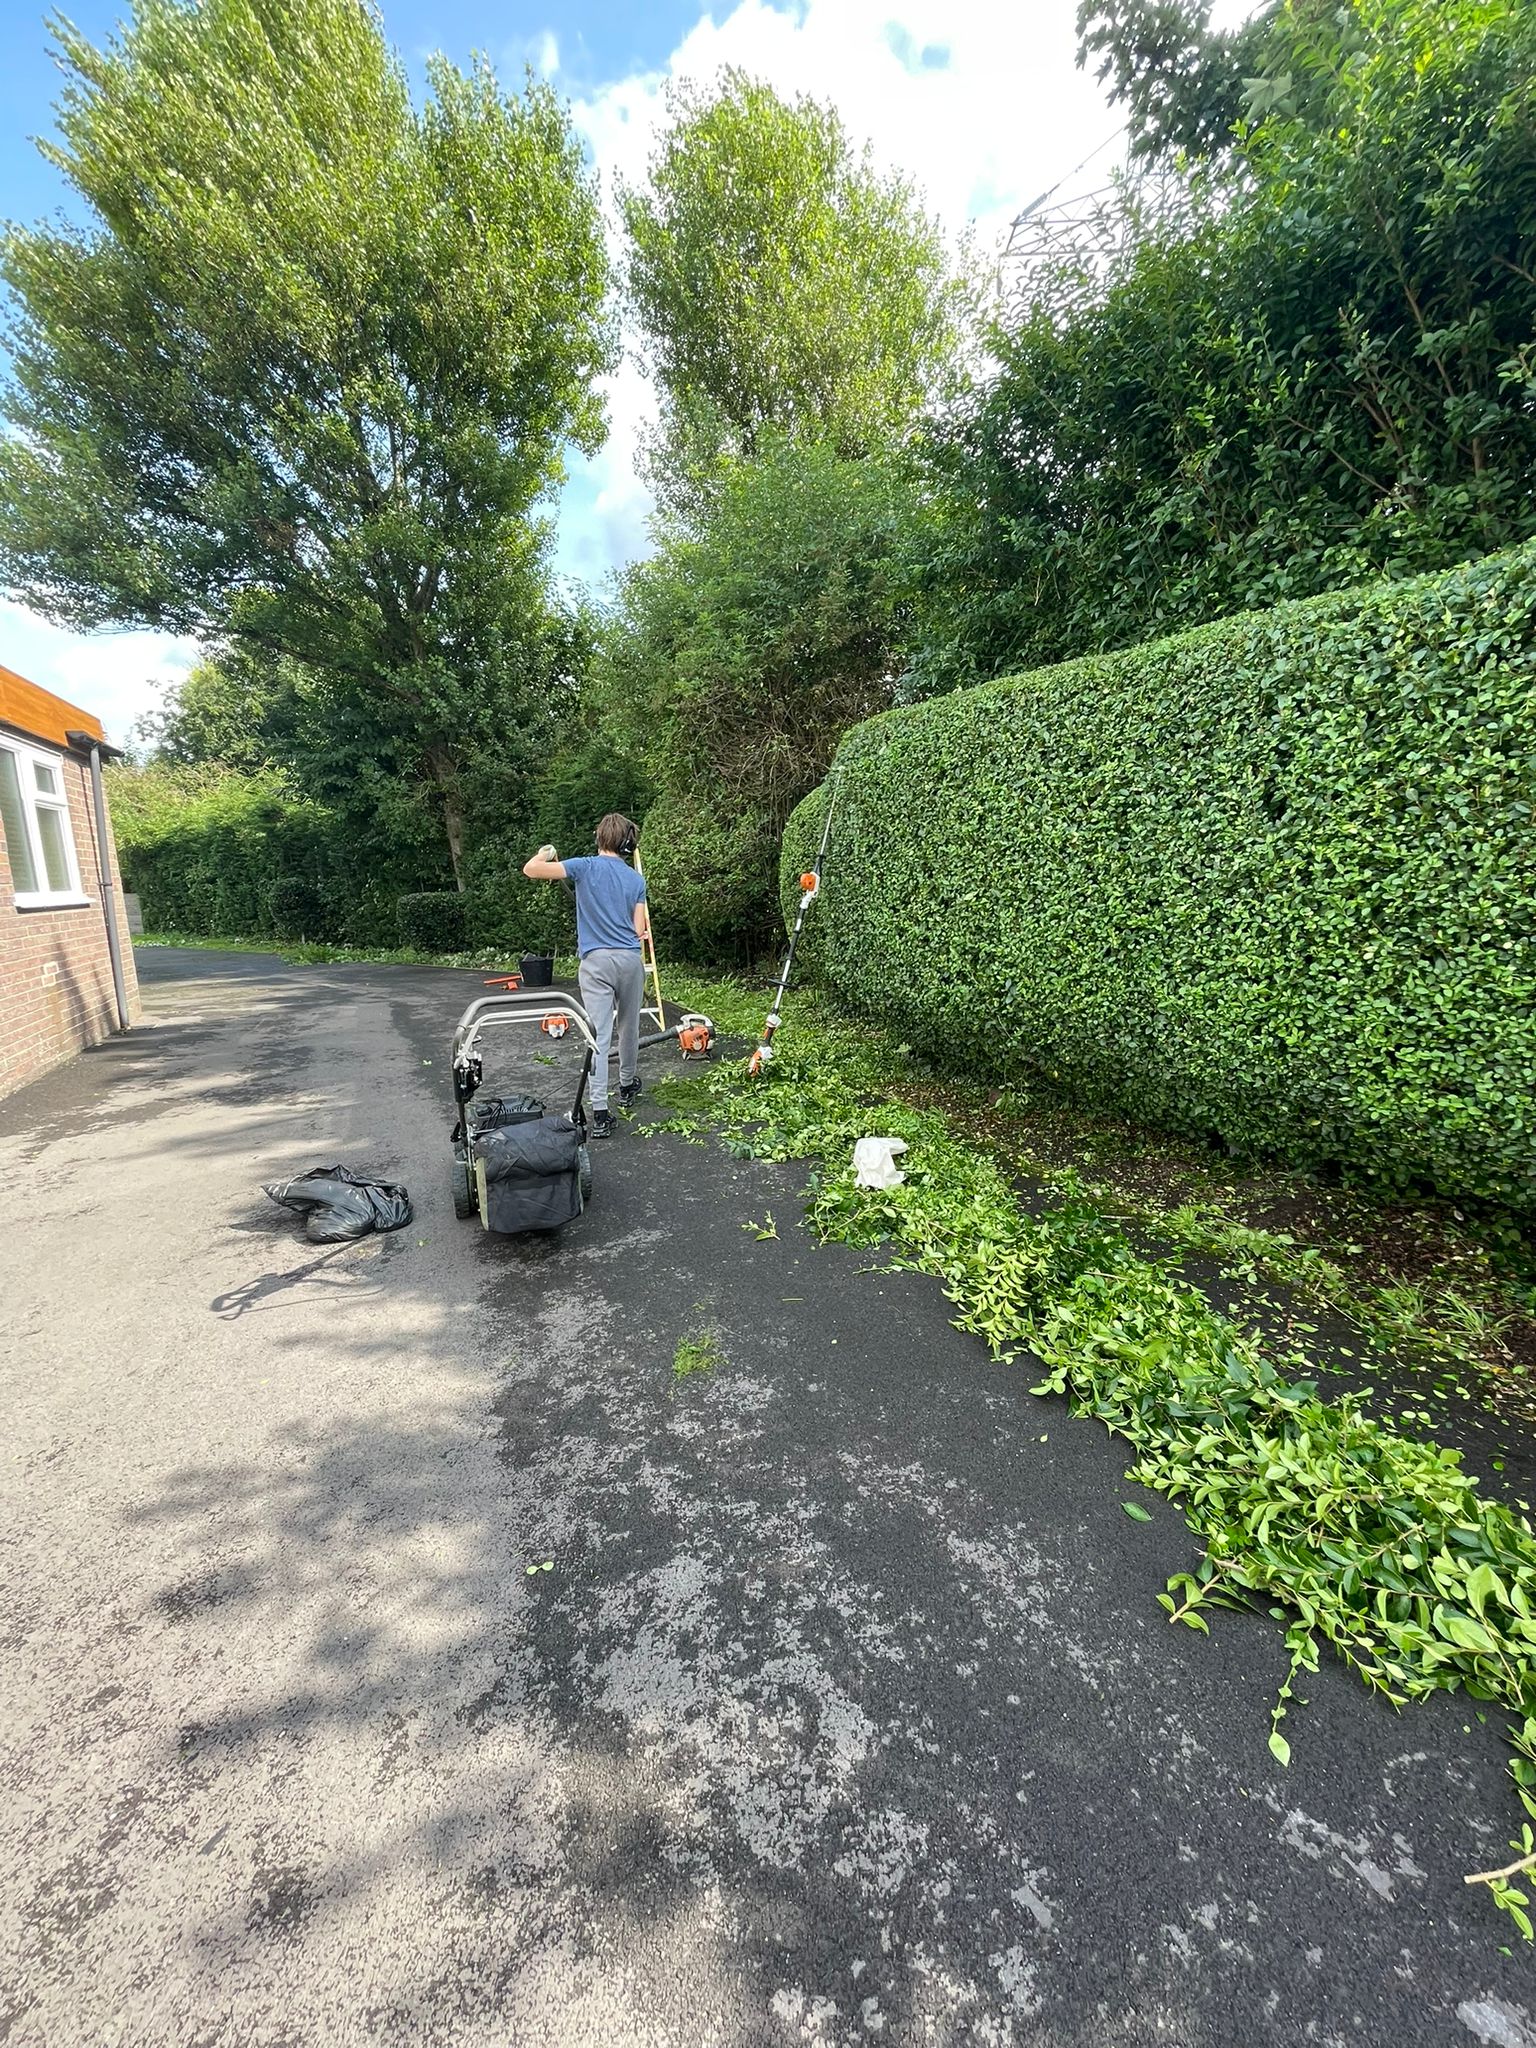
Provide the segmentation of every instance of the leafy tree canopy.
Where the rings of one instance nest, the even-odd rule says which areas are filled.
[[[1512,544],[1536,530],[1536,164],[1536,10],[1509,0],[1353,0],[1334,14],[1291,3],[1269,27],[1273,92],[1265,112],[1241,128],[1235,157],[1192,178],[1180,207],[1127,234],[1088,288],[1056,293],[1047,274],[994,337],[998,374],[938,440],[935,469],[945,514],[928,560],[918,682],[931,688],[1121,645],[1241,609],[1390,574],[1432,569]]]
[[[295,663],[271,659],[249,648],[233,648],[219,658],[203,658],[166,698],[161,709],[142,718],[134,736],[153,763],[189,769],[207,766],[254,774],[277,763],[292,762],[305,712],[305,674]]]
[[[435,58],[422,108],[361,0],[146,0],[119,39],[98,50],[66,22],[57,31],[66,85],[50,155],[91,209],[93,225],[12,230],[2,264],[17,305],[0,472],[0,574],[51,617],[80,626],[133,621],[263,648],[312,668],[347,719],[381,718],[440,794],[458,868],[465,760],[536,710],[548,643],[544,534],[533,508],[560,476],[562,443],[595,448],[603,430],[593,379],[613,360],[598,202],[562,108],[539,84],[507,97],[483,63],[466,74]]]
[[[909,424],[940,377],[953,366],[964,299],[938,229],[905,179],[877,174],[867,154],[856,153],[834,111],[806,97],[790,102],[733,69],[708,89],[680,85],[670,95],[671,120],[642,187],[621,191],[621,210],[629,241],[627,287],[663,402],[665,442],[660,477],[704,470],[722,455],[752,457],[773,432],[804,432],[847,458],[881,448]]]
[[[898,644],[906,629],[903,537],[914,513],[911,482],[892,460],[848,459],[829,446],[778,435],[765,439],[755,460],[728,462],[698,524],[667,529],[657,556],[629,570],[600,650],[596,675],[604,716],[629,750],[646,758],[659,793],[665,850],[647,833],[647,859],[665,862],[664,879],[698,899],[688,938],[696,950],[747,949],[772,938],[776,839],[791,808],[820,776],[842,731],[888,703]]]
[[[1263,68],[1271,25],[1280,0],[1272,0],[1241,26],[1226,32],[1212,30],[1209,0],[1080,0],[1077,19],[1080,68],[1097,59],[1095,77],[1109,86],[1109,101],[1126,107],[1132,158],[1149,160],[1180,152],[1197,157],[1214,156],[1229,147],[1235,130],[1248,109],[1249,95],[1264,82],[1252,75]]]

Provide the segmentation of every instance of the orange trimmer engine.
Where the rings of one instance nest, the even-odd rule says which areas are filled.
[[[540,1031],[554,1039],[563,1038],[570,1031],[570,1018],[562,1012],[551,1012],[540,1021]]]

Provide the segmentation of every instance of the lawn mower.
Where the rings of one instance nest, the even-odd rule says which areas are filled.
[[[585,1099],[598,1049],[594,1029],[583,1004],[548,990],[519,989],[474,999],[461,1015],[453,1037],[451,1062],[456,1118],[452,1131],[452,1192],[456,1217],[465,1220],[478,1215],[486,1230],[507,1235],[554,1229],[582,1214],[593,1186]],[[506,1026],[534,1027],[553,1042],[574,1034],[582,1043],[582,1056],[570,1111],[546,1115],[544,1102],[525,1094],[476,1102],[483,1080],[482,1033]],[[690,1011],[676,1024],[639,1038],[641,1049],[676,1038],[685,1058],[707,1056],[714,1034],[712,1020]]]

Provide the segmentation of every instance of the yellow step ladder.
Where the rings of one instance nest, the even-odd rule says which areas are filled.
[[[642,1018],[653,1020],[656,1029],[665,1030],[666,1022],[655,947],[648,916],[646,933],[641,942],[645,992],[649,999],[642,1004]],[[637,843],[632,856],[632,866],[644,881],[644,872],[639,847]]]

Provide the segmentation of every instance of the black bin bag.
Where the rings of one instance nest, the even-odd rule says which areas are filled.
[[[274,1201],[306,1218],[306,1234],[312,1242],[331,1243],[357,1239],[374,1231],[387,1232],[402,1228],[412,1220],[412,1207],[407,1190],[402,1186],[360,1175],[339,1164],[312,1169],[288,1182],[266,1184],[263,1191]]]
[[[482,1131],[472,1137],[471,1151],[478,1171],[483,1169],[485,1182],[484,1220],[488,1229],[505,1235],[558,1228],[583,1213],[584,1199],[582,1184],[583,1153],[582,1134],[568,1115],[549,1115],[540,1119]]]

